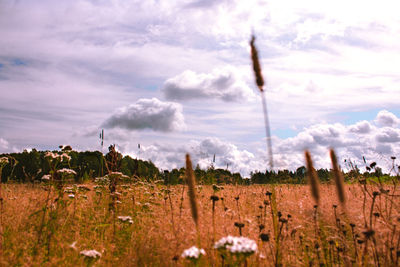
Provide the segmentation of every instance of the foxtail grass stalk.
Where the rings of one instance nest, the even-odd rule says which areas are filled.
[[[192,216],[194,222],[195,222],[197,234],[197,241],[199,248],[200,246],[201,248],[200,243],[199,220],[198,211],[195,188],[195,178],[192,166],[192,163],[189,154],[186,154],[186,175],[188,187],[188,193],[189,197]]]
[[[258,56],[258,53],[254,43],[255,43],[255,36],[253,35],[250,42],[251,50],[251,56],[257,87],[259,88],[261,95],[265,124],[266,138],[268,154],[269,154],[269,165],[271,172],[273,169],[273,161],[272,144],[271,137],[269,120],[266,100],[265,93],[264,88],[263,90],[264,84],[264,80],[262,75],[261,68]]]
[[[305,152],[305,155],[306,163],[311,189],[312,197],[313,197],[317,205],[319,204],[320,194],[319,190],[319,186],[318,177],[316,172],[313,166],[313,164],[310,153],[307,149]]]
[[[338,198],[340,202],[344,207],[346,200],[344,185],[344,179],[342,174],[340,170],[338,165],[337,158],[333,149],[330,149],[330,154],[332,165],[333,172],[336,186],[337,190]]]

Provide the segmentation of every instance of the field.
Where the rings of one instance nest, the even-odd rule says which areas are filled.
[[[148,183],[140,181],[130,183],[117,183],[115,194],[112,187],[91,183],[78,186],[66,185],[61,189],[44,183],[36,184],[2,184],[1,228],[2,238],[1,266],[202,266],[335,266],[356,265],[395,266],[399,264],[400,221],[399,192],[396,183],[379,185],[361,183],[345,186],[346,205],[339,205],[335,186],[329,184],[319,185],[320,204],[316,207],[309,186],[304,185],[196,186],[198,213],[198,230],[193,219],[187,185],[166,186],[159,182]],[[214,242],[229,235],[246,237],[255,241],[258,248],[256,253],[231,253],[228,248],[214,249]],[[193,246],[204,248],[206,255],[190,259],[181,257],[184,250]],[[94,257],[81,255],[83,250],[95,250],[101,254]]]

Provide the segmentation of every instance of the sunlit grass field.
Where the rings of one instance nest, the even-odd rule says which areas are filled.
[[[345,186],[346,205],[339,205],[335,185],[320,185],[320,204],[316,207],[307,185],[200,186],[196,186],[199,220],[198,237],[192,214],[186,185],[168,186],[161,183],[136,182],[116,185],[116,193],[110,193],[109,187],[92,183],[81,185],[65,185],[61,192],[46,184],[2,184],[1,229],[2,239],[1,266],[199,266],[323,266],[368,265],[395,266],[399,264],[400,226],[399,191],[395,183],[382,185],[357,184]],[[215,242],[226,236],[241,236],[256,241],[257,249],[254,253],[236,253],[214,248]],[[206,252],[197,259],[189,259],[181,256],[184,250],[194,246],[201,248]],[[83,255],[85,250],[95,250],[99,253],[93,257]]]

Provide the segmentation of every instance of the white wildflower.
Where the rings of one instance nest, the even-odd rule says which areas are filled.
[[[51,179],[51,175],[47,174],[48,175],[43,175],[41,179],[41,180],[45,181],[49,181]]]
[[[255,253],[257,250],[257,245],[255,241],[245,237],[234,237],[229,235],[229,236],[221,238],[221,239],[214,244],[214,248],[217,249],[225,249],[231,253],[235,254],[239,253],[250,254]]]
[[[206,254],[204,249],[200,249],[195,246],[192,246],[191,248],[184,250],[181,256],[183,258],[194,259],[198,259],[201,255],[205,255]]]
[[[50,158],[55,159],[59,157],[59,155],[55,153],[49,151],[45,153],[45,158]]]
[[[113,179],[117,178],[122,179],[129,179],[129,176],[122,174],[124,173],[118,172],[111,172],[105,176],[106,178]]]
[[[66,168],[64,168],[56,171],[61,174],[71,175],[69,174],[76,175],[76,172],[74,170]]]
[[[65,153],[64,153],[60,156],[62,161],[70,161],[71,160],[71,156],[70,156]]]
[[[74,193],[74,188],[72,187],[66,187],[64,190],[65,193]]]
[[[99,184],[100,185],[108,185],[110,183],[110,179],[106,176],[102,177],[99,177],[95,178],[95,183]]]
[[[68,197],[71,198],[75,198],[75,195],[73,194],[69,194]]]
[[[122,202],[118,200],[116,202],[117,204],[121,204]]]
[[[90,258],[94,258],[95,260],[98,256],[99,258],[101,257],[101,253],[95,250],[84,250],[79,253],[84,256]]]
[[[77,250],[76,245],[77,241],[74,241],[69,247],[75,250]]]
[[[118,219],[122,221],[123,222],[127,222],[131,224],[133,223],[133,221],[131,217],[129,216],[118,216]]]

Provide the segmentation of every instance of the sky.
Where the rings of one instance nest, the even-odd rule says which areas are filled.
[[[215,168],[227,168],[248,177],[251,171],[265,171],[268,167],[265,131],[260,94],[255,84],[250,59],[249,37],[254,33],[266,84],[265,89],[271,129],[275,169],[296,169],[304,164],[304,150],[309,149],[317,168],[330,168],[329,148],[335,148],[344,171],[349,169],[344,160],[353,162],[365,171],[364,156],[368,164],[375,161],[386,171],[392,167],[392,156],[400,158],[400,23],[399,1],[322,1],[318,0],[290,1],[227,0],[143,1],[44,1],[5,1],[0,2],[0,153],[17,152],[25,149],[54,150],[60,145],[71,145],[74,150],[102,150],[106,154],[108,145],[115,144],[120,153],[145,160],[149,159],[164,170],[184,166],[184,153],[191,153],[194,165],[208,168],[216,154]],[[100,146],[99,134],[104,128],[104,148]]]

